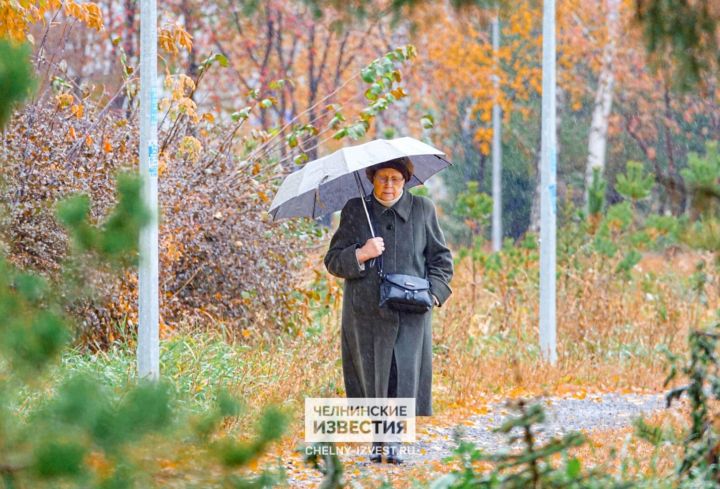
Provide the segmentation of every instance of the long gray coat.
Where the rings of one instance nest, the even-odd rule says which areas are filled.
[[[376,265],[370,267],[371,261],[365,262],[365,269],[361,270],[354,251],[372,237],[360,197],[348,200],[341,212],[340,224],[332,238],[324,262],[330,274],[344,279],[341,335],[343,373],[347,397],[387,397],[392,356],[394,348],[397,372],[397,397],[412,397],[416,399],[416,416],[432,416],[431,384],[432,380],[431,310],[423,314],[399,312],[379,306],[379,278]],[[391,208],[383,207],[372,194],[366,200],[368,206],[373,206],[376,225],[375,233],[384,238],[383,269],[385,273],[400,273],[423,276],[426,266],[432,292],[443,305],[452,292],[449,286],[453,273],[453,261],[437,219],[435,207],[430,199],[412,194],[405,188],[402,196]]]

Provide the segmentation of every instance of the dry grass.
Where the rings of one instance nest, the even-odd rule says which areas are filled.
[[[447,425],[482,409],[485,404],[506,398],[541,394],[582,397],[589,392],[640,392],[661,390],[666,368],[664,356],[655,349],[661,342],[675,351],[684,351],[688,328],[705,320],[717,306],[717,289],[709,290],[704,304],[690,289],[689,282],[695,260],[705,258],[698,255],[681,255],[686,267],[674,267],[676,258],[662,259],[652,256],[642,261],[629,281],[608,271],[600,260],[588,259],[577,272],[564,270],[558,280],[558,365],[551,366],[541,361],[537,345],[537,290],[534,264],[510,278],[507,273],[486,274],[476,285],[476,301],[473,308],[471,267],[467,260],[456,267],[452,296],[445,306],[434,311],[434,417],[419,423]],[[311,477],[295,450],[303,443],[303,398],[344,396],[340,357],[339,323],[341,300],[330,301],[330,311],[313,332],[291,337],[267,337],[259,327],[243,342],[252,346],[243,352],[232,390],[250,406],[247,414],[226,427],[227,432],[245,436],[265,405],[278,403],[292,416],[288,435],[252,468],[291,459],[299,475]],[[603,458],[630,430],[593,435],[593,443],[582,450],[583,463],[611,463]],[[420,473],[426,481],[436,468],[429,466],[400,471],[392,486],[402,487]],[[392,478],[393,467],[380,474],[347,474],[351,477]],[[650,449],[635,441],[637,457],[648,457]],[[318,256],[311,272],[323,274],[322,256]],[[331,277],[329,283],[335,294],[341,282]],[[448,467],[438,463],[437,470],[448,471]],[[711,277],[710,284],[717,284],[717,277]]]
[[[470,405],[482,401],[489,393],[506,394],[521,391],[531,394],[560,394],[582,389],[589,391],[661,390],[666,366],[664,356],[655,349],[662,344],[674,351],[685,351],[687,329],[708,319],[718,304],[716,290],[708,290],[706,304],[690,292],[688,273],[673,273],[671,260],[660,263],[664,266],[648,271],[650,263],[641,262],[630,282],[604,268],[601,259],[591,258],[578,270],[563,269],[558,277],[557,310],[558,363],[554,367],[540,361],[538,345],[538,288],[530,277],[536,270],[525,270],[512,287],[502,287],[507,273],[481,279],[476,306],[472,305],[470,282],[472,275],[468,262],[462,263],[456,268],[453,297],[434,319],[436,353],[434,366],[439,378],[435,385],[442,395],[441,405]],[[686,260],[707,259],[698,255],[682,257]]]

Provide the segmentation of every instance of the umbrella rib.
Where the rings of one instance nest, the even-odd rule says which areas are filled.
[[[319,192],[319,186],[316,192],[314,192],[313,205],[312,217],[313,219],[316,217],[315,215],[317,199]]]

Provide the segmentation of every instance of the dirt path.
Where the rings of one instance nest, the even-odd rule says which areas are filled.
[[[462,439],[473,443],[485,451],[493,452],[509,448],[506,435],[494,433],[493,429],[498,427],[513,413],[503,404],[489,404],[484,413],[470,416],[460,423],[441,425],[429,425],[419,430],[416,442],[406,444],[405,463],[399,466],[369,463],[366,454],[340,454],[345,470],[345,477],[348,482],[356,478],[371,478],[381,472],[401,478],[403,472],[420,470],[424,464],[435,465],[444,458],[450,456],[456,444],[453,438],[454,430],[459,430]],[[586,433],[619,429],[629,426],[637,416],[654,414],[666,407],[663,394],[609,394],[588,394],[581,399],[576,397],[549,397],[540,400],[545,408],[546,420],[537,431],[538,442],[573,431],[582,431]],[[289,487],[318,487],[320,479],[316,472],[312,475],[295,463],[288,466]]]
[[[587,395],[584,399],[568,398],[546,398],[542,400],[547,418],[538,432],[537,441],[541,442],[552,437],[559,437],[571,431],[602,431],[621,428],[630,425],[633,419],[641,415],[650,414],[665,407],[664,396],[658,395],[597,394],[599,395]],[[506,435],[494,433],[493,429],[499,427],[512,413],[502,405],[490,405],[487,414],[471,416],[466,423],[454,427],[428,428],[428,433],[419,435],[416,443],[409,446],[409,452],[406,458],[408,464],[417,464],[450,456],[456,444],[453,439],[454,429],[460,430],[462,440],[474,443],[477,447],[490,452],[508,448]]]

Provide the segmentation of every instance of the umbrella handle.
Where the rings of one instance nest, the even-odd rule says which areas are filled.
[[[357,184],[360,192],[361,200],[366,217],[370,230],[371,234],[374,239],[375,236],[373,226],[370,218],[365,200],[365,196],[361,181],[360,182],[360,177],[357,171],[352,173],[354,173]],[[369,268],[373,266],[377,258],[372,258],[368,263]]]
[[[359,173],[356,170],[354,173],[358,187],[360,192],[361,200],[368,223],[372,237],[374,238],[375,236],[374,230],[372,224],[367,208],[365,200],[364,190],[360,181]]]

